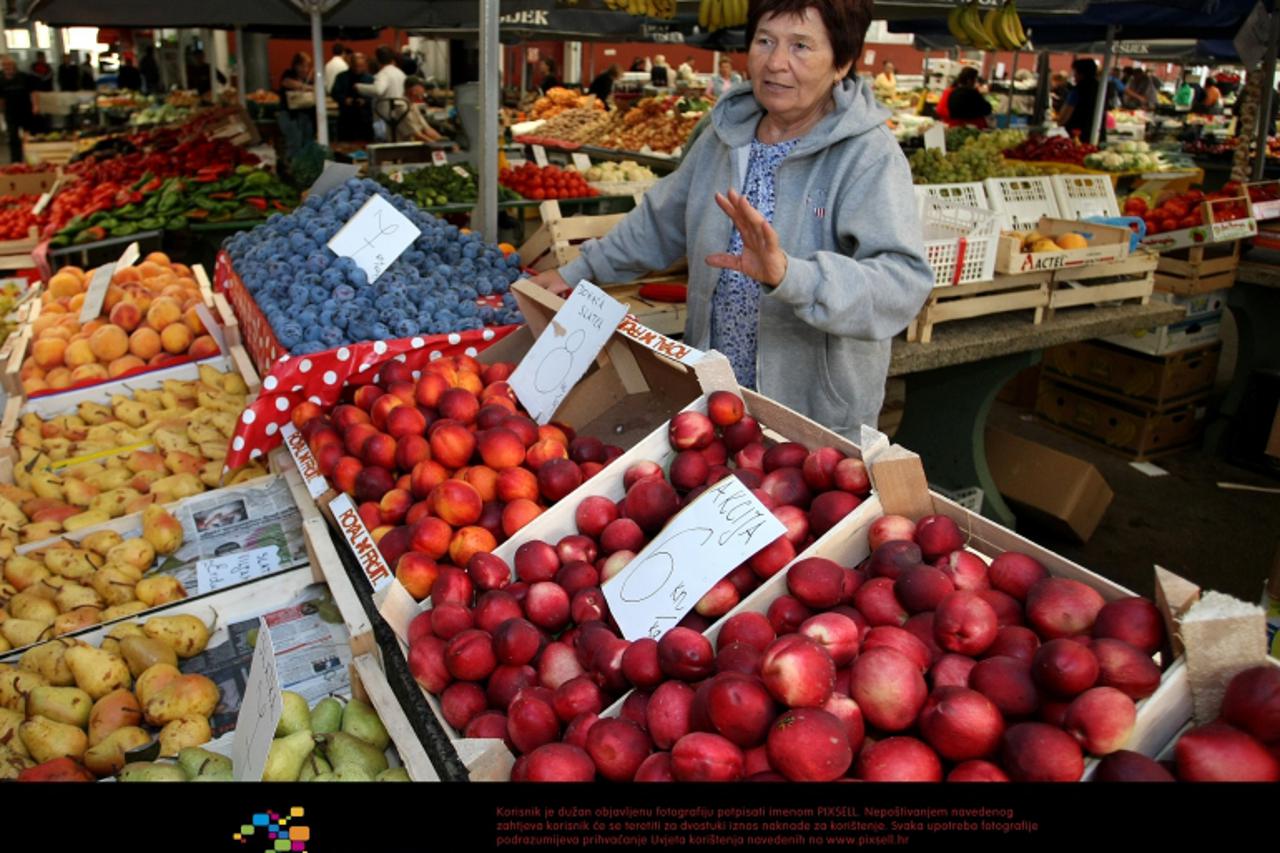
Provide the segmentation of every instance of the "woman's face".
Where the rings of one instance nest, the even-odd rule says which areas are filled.
[[[816,9],[809,7],[800,15],[769,15],[760,20],[748,53],[748,69],[755,96],[765,110],[783,119],[808,115],[830,96],[833,86],[846,76],[850,66],[835,67],[831,43],[824,25]]]
[[[720,73],[723,78],[727,79],[731,77],[732,73],[732,63],[728,61],[721,61],[720,66]]]

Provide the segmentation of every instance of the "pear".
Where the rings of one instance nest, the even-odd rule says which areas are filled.
[[[20,539],[23,544],[43,542],[63,532],[63,526],[60,521],[50,520],[28,524],[21,529]]]
[[[191,715],[209,717],[217,707],[220,697],[220,692],[216,684],[204,675],[190,674],[177,677],[164,686],[143,705],[145,717],[150,724],[160,726],[182,717]]]
[[[112,418],[111,410],[106,406],[102,404],[93,402],[82,402],[77,409],[77,413],[84,423],[90,425],[96,425],[105,423]]]
[[[214,776],[224,773],[229,780],[233,769],[230,758],[199,747],[184,747],[178,754],[177,760],[179,765],[192,781],[201,776]]]
[[[209,640],[209,630],[203,621],[197,617],[189,614],[181,614],[173,616],[158,616],[148,619],[142,628],[146,636],[165,643],[181,658],[186,659],[205,651]]]
[[[130,454],[125,460],[126,467],[135,474],[147,471],[161,473],[166,471],[162,454],[153,451],[137,450]]]
[[[18,733],[19,726],[25,719],[24,713],[6,708],[0,708],[0,746],[10,749],[29,758],[29,754]]]
[[[48,684],[41,675],[20,669],[14,669],[0,672],[0,707],[25,714],[27,697],[33,689]]]
[[[224,392],[233,395],[246,396],[249,391],[247,384],[239,374],[233,371],[229,371],[222,376],[222,388]]]
[[[303,782],[313,781],[322,774],[332,774],[333,768],[318,750],[314,750],[306,759],[303,765],[298,781]]]
[[[88,748],[88,739],[86,733],[78,727],[54,721],[44,717],[37,716],[29,719],[20,726],[19,733],[33,760],[40,764],[59,757],[70,757],[79,762]]]
[[[211,490],[222,487],[223,473],[223,464],[221,460],[215,460],[207,463],[202,467],[199,476],[202,483]]]
[[[68,477],[64,481],[64,488],[67,502],[73,506],[84,508],[88,508],[93,499],[101,493],[98,488],[82,480]]]
[[[60,611],[65,612],[84,606],[89,606],[101,609],[104,603],[98,592],[91,587],[76,583],[71,583],[64,586],[55,598],[55,603]]]
[[[125,514],[126,509],[133,500],[141,496],[141,493],[134,489],[121,486],[103,492],[92,500],[89,509],[105,513],[109,518],[115,518]],[[125,469],[116,469],[121,472],[126,482],[133,476]]]
[[[80,529],[105,523],[111,520],[111,516],[101,509],[92,509],[66,518],[63,522],[64,531],[73,532]]]
[[[234,470],[229,477],[225,479],[223,485],[229,487],[265,476],[267,473],[266,469],[256,463],[251,463]]]
[[[48,684],[62,687],[74,685],[74,678],[65,660],[65,654],[68,649],[80,643],[75,640],[64,638],[58,638],[34,647],[23,654],[19,662],[19,668],[40,674]]]
[[[89,551],[105,557],[113,547],[123,543],[123,537],[117,532],[113,530],[101,530],[90,534],[80,541],[80,545]]]
[[[345,782],[374,782],[375,776],[369,773],[362,768],[354,765],[348,765],[337,768],[333,773],[331,778],[324,781]]]
[[[353,698],[345,707],[342,718],[341,731],[359,738],[380,751],[385,750],[390,742],[390,737],[373,708],[365,702]]]
[[[102,622],[102,609],[96,606],[84,605],[62,614],[53,623],[52,630],[53,636],[59,636],[74,632]]]
[[[134,589],[140,578],[132,576],[132,570],[112,565],[106,565],[96,571],[90,579],[90,584],[106,605],[113,606],[127,603],[136,600]]]
[[[12,650],[13,648],[12,644],[0,633],[0,653],[4,653]]]
[[[384,752],[362,740],[347,733],[342,731],[318,736],[317,740],[322,743],[327,758],[336,771],[348,766],[361,769],[372,777],[388,768],[388,762]]]
[[[166,477],[153,483],[151,487],[151,492],[157,502],[164,504],[169,504],[200,493],[206,489],[204,485],[196,474],[183,472]]]
[[[174,554],[183,543],[183,532],[182,525],[170,513],[160,506],[152,506],[144,510],[142,518],[142,535],[155,549],[158,554],[167,555]]]
[[[97,776],[104,777],[118,774],[126,762],[125,753],[151,743],[152,737],[145,729],[135,726],[127,726],[116,729],[98,743],[91,746],[84,754],[84,765]]]
[[[131,762],[123,767],[117,775],[119,782],[184,782],[189,780],[186,774],[177,764],[157,762]]]
[[[316,734],[325,734],[340,730],[342,721],[343,707],[339,701],[332,697],[327,697],[319,702],[311,711],[311,730]]]
[[[25,590],[12,597],[9,603],[8,610],[12,618],[23,619],[50,624],[61,611],[56,601],[52,602],[42,597],[31,590]]]
[[[49,470],[37,470],[30,473],[30,488],[38,497],[61,501],[65,501],[65,494],[60,477]]]
[[[204,461],[200,456],[180,451],[171,451],[165,455],[165,465],[169,472],[173,474],[187,473],[196,475]]]
[[[268,782],[294,782],[298,780],[306,760],[315,748],[315,741],[310,730],[303,730],[272,741],[263,773],[262,780]]]
[[[211,770],[203,774],[190,779],[191,782],[230,782],[235,781],[232,771],[229,769],[222,769],[220,768]]]
[[[178,579],[169,575],[158,575],[145,578],[136,584],[135,591],[137,598],[149,607],[153,607],[181,600],[186,597],[186,591]]]
[[[86,729],[89,722],[90,713],[94,703],[86,692],[76,687],[39,686],[32,690],[28,695],[26,713],[28,717],[41,716],[54,721]]]
[[[310,713],[307,701],[304,697],[295,692],[286,690],[281,693],[283,708],[275,733],[275,738],[282,738],[299,731],[310,730]]]
[[[155,562],[156,555],[155,550],[146,539],[139,537],[119,543],[108,550],[106,556],[108,565],[121,565],[136,570],[140,578]]]
[[[67,650],[64,658],[75,679],[77,686],[84,690],[95,700],[99,699],[117,689],[131,687],[132,679],[127,663],[119,656],[88,646],[77,646]]]
[[[404,767],[392,767],[380,773],[375,777],[375,781],[380,782],[411,782],[412,780],[407,771]]]
[[[44,559],[46,567],[52,572],[58,575],[71,580],[78,580],[90,577],[97,568],[89,558],[89,553],[82,549],[67,547],[52,547],[45,550]]]
[[[74,582],[62,577],[50,574],[23,591],[47,600],[51,602],[56,602],[56,596],[66,585]]]
[[[178,663],[177,655],[172,648],[163,642],[147,637],[130,637],[120,641],[120,654],[125,660],[132,674],[136,678],[156,663],[168,663],[176,667]]]
[[[102,619],[104,622],[136,614],[148,609],[148,606],[143,602],[136,600],[108,607],[102,611]]]
[[[165,724],[159,734],[161,757],[177,757],[182,749],[201,745],[213,739],[208,717],[199,715],[186,715]]]
[[[15,618],[10,618],[0,623],[0,634],[15,648],[20,648],[52,638],[54,634],[51,623]]]
[[[42,562],[25,555],[14,555],[6,560],[3,572],[5,581],[20,591],[25,589],[51,574]]]
[[[121,641],[131,637],[145,637],[146,635],[141,625],[132,622],[113,625],[106,633],[105,637]]]
[[[99,472],[87,475],[84,481],[100,490],[100,494],[90,502],[91,508],[95,502],[102,500],[104,496],[124,486],[132,477],[132,473],[125,468],[107,468]]]
[[[153,698],[166,686],[174,680],[181,677],[181,673],[176,666],[162,663],[154,665],[141,675],[134,686],[134,692],[140,705],[144,707]]]
[[[88,726],[89,742],[92,746],[100,743],[118,729],[142,726],[143,716],[139,701],[130,690],[122,688],[111,692],[97,700],[93,705],[89,717]]]
[[[17,780],[22,771],[35,766],[35,762],[24,752],[19,752],[0,743],[0,781],[10,781]],[[18,740],[15,735],[14,741]]]
[[[319,774],[307,780],[313,782],[334,782],[338,780],[335,774],[331,771]]]

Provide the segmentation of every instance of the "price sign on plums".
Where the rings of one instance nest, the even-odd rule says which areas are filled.
[[[380,195],[374,194],[327,244],[336,255],[351,258],[366,274],[370,282],[374,282],[417,238],[421,232],[414,224]]]
[[[785,526],[762,504],[742,481],[731,475],[711,487],[677,515],[624,569],[602,587],[611,612],[625,638],[632,641],[646,637],[659,638],[676,625],[721,578],[786,532]]]
[[[547,424],[569,392],[581,378],[627,313],[626,306],[609,296],[598,287],[584,280],[579,283],[508,379],[508,383],[532,418],[539,424]]]

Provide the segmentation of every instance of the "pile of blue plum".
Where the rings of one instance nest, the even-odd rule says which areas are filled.
[[[264,314],[281,345],[294,354],[308,354],[358,342],[452,333],[523,321],[509,285],[521,276],[517,254],[505,256],[496,246],[424,212],[403,196],[392,194],[371,180],[351,179],[332,190],[311,196],[290,214],[276,214],[251,231],[237,233],[224,243],[235,269]],[[421,235],[373,283],[349,257],[339,257],[325,245],[376,192],[419,228]],[[479,297],[501,296],[501,308],[478,303]]]

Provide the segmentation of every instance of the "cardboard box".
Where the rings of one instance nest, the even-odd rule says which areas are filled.
[[[38,195],[50,190],[57,178],[57,172],[52,169],[33,172],[14,174],[6,174],[0,175],[0,195]]]
[[[1080,341],[1050,348],[1044,351],[1043,364],[1048,374],[1096,391],[1157,408],[1161,408],[1202,395],[1211,389],[1216,375],[1220,346],[1218,342],[1162,356],[1152,356],[1102,341]]]
[[[1078,458],[995,428],[986,430],[986,451],[988,464],[998,489],[1019,514],[1024,514],[1059,530],[1066,531],[1083,542],[1087,542],[1094,532],[1115,495],[1095,466]]]
[[[1035,230],[1044,237],[1054,238],[1069,233],[1082,233],[1089,241],[1087,248],[1046,252],[1025,252],[1021,250],[1023,235],[1000,234],[997,252],[996,272],[1012,274],[1071,268],[1117,261],[1128,256],[1131,233],[1128,229],[1092,223],[1042,217]]]
[[[1046,377],[1042,382],[1035,413],[1046,420],[1088,440],[1138,461],[1190,448],[1199,441],[1204,428],[1207,411],[1204,405],[1207,392],[1196,399],[1162,410],[1155,410],[1083,390],[1077,386],[1051,381]]]
[[[1229,288],[1226,288],[1193,295],[1184,295],[1156,290],[1152,295],[1153,299],[1183,308],[1185,312],[1185,320],[1203,319],[1218,315],[1227,307],[1227,292]]]
[[[1153,355],[1163,355],[1188,349],[1221,340],[1221,311],[1214,313],[1164,326],[1140,329],[1125,333],[1109,336],[1103,339],[1119,346]]]

